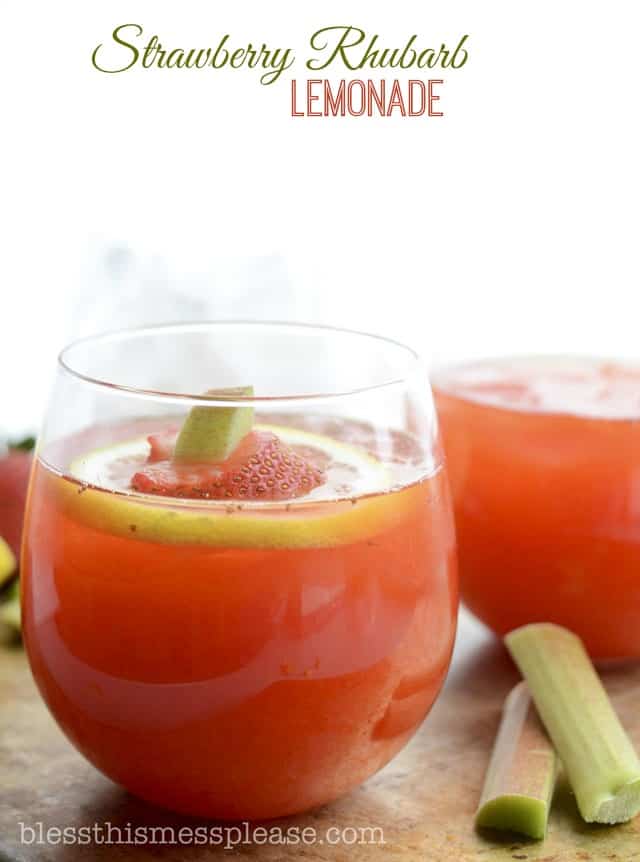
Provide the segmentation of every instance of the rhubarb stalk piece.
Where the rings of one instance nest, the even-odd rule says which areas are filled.
[[[533,706],[526,682],[521,682],[510,692],[505,701],[501,722],[495,742],[476,816],[476,826],[521,833],[535,839],[543,839],[546,833],[548,816],[558,770],[558,758]]]
[[[567,629],[547,622],[520,627],[505,636],[505,643],[527,682],[539,714],[561,759],[575,795],[580,812],[585,821],[611,824],[628,821],[640,811],[640,761],[610,702],[605,690],[579,638]]]
[[[237,446],[241,439],[251,431],[254,419],[254,411],[252,406],[229,407],[217,406],[198,406],[191,409],[176,440],[174,459],[179,462],[215,463],[225,461]],[[218,399],[248,398],[253,396],[253,386],[208,390],[203,397]]]

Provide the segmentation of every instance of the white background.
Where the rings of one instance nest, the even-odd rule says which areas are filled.
[[[0,258],[3,333],[0,341],[1,427],[19,430],[38,421],[57,350],[68,338],[115,326],[180,317],[272,317],[320,321],[377,331],[409,341],[431,360],[522,350],[638,354],[639,227],[637,5],[633,0],[505,2],[284,2],[131,0],[85,3],[13,2],[3,16],[2,248]],[[442,93],[443,119],[299,119],[290,117],[289,78],[305,79],[309,34],[331,24],[353,24],[397,47],[415,32],[422,44],[453,42],[468,31],[470,60],[462,70],[447,74]],[[96,73],[89,60],[94,47],[124,22],[137,22],[170,47],[213,46],[226,31],[239,47],[250,41],[296,49],[297,65],[275,85],[262,87],[255,71],[132,71],[114,76]]]

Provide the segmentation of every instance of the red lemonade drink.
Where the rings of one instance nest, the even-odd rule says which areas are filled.
[[[378,386],[364,394],[289,401],[257,394],[270,383],[255,367],[255,395],[240,394],[234,379],[183,406],[175,396],[149,396],[160,414],[144,415],[141,393],[104,394],[96,382],[89,387],[112,406],[104,412],[118,417],[43,440],[31,485],[24,550],[24,634],[33,672],[51,712],[76,747],[105,774],[145,800],[185,813],[222,818],[269,818],[304,810],[338,797],[382,767],[414,734],[436,697],[448,667],[454,637],[457,595],[452,515],[432,415],[401,383],[401,399]],[[351,338],[386,362],[400,347],[351,333],[339,335],[336,350],[346,349]],[[279,337],[305,341],[304,327],[281,327]],[[193,331],[169,332],[186,352]],[[123,418],[115,403],[137,406],[140,414]],[[333,331],[312,330],[324,348]],[[229,330],[212,326],[217,342]],[[81,367],[83,357],[66,357]]]
[[[471,610],[498,634],[530,622],[551,621],[572,629],[584,640],[590,653],[599,660],[640,657],[640,368],[625,363],[592,359],[531,358],[487,361],[445,369],[436,376],[434,386],[454,500],[463,599]]]

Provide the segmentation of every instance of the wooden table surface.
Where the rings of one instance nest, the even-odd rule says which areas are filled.
[[[136,800],[94,770],[71,747],[48,714],[35,689],[22,650],[0,648],[0,859],[15,862],[58,862],[180,860],[195,862],[226,858],[259,862],[285,862],[290,859],[412,862],[418,860],[467,862],[471,860],[527,860],[531,862],[572,862],[576,860],[640,860],[640,819],[619,827],[589,827],[580,820],[571,794],[562,783],[556,794],[548,836],[544,842],[528,842],[513,836],[477,835],[473,828],[473,818],[504,697],[519,677],[501,647],[481,626],[462,613],[453,666],[443,693],[415,739],[390,765],[347,798],[308,815],[280,821],[276,825],[314,827],[318,840],[309,845],[263,846],[263,836],[229,850],[214,846],[104,845],[93,839],[86,845],[53,843],[39,843],[39,833],[24,832],[33,842],[20,842],[20,824],[37,829],[76,827],[110,823],[124,830],[126,826],[198,826],[204,823],[180,818]],[[621,718],[640,747],[640,666],[607,670],[605,681]],[[345,832],[345,841],[330,844],[324,837],[330,827],[382,828],[385,843],[350,844],[355,832]]]

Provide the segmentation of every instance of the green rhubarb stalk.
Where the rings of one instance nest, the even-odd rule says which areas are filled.
[[[476,816],[476,826],[522,833],[534,839],[544,839],[558,768],[558,757],[536,713],[526,683],[521,682],[510,692],[505,701],[501,722],[496,738]]]
[[[611,824],[629,821],[640,809],[640,761],[610,702],[580,639],[571,632],[557,625],[541,623],[524,626],[507,634],[504,641],[527,682],[539,714],[561,759],[575,795],[580,812],[585,821]]]
[[[175,460],[183,462],[218,462],[226,460],[244,436],[251,431],[254,419],[254,411],[252,406],[210,406],[198,406],[191,409],[177,438],[174,454]],[[253,396],[253,386],[208,390],[203,397],[215,399],[227,399],[248,398]]]
[[[17,564],[16,559],[11,548],[5,540],[0,536],[0,586],[9,580],[17,569]]]

